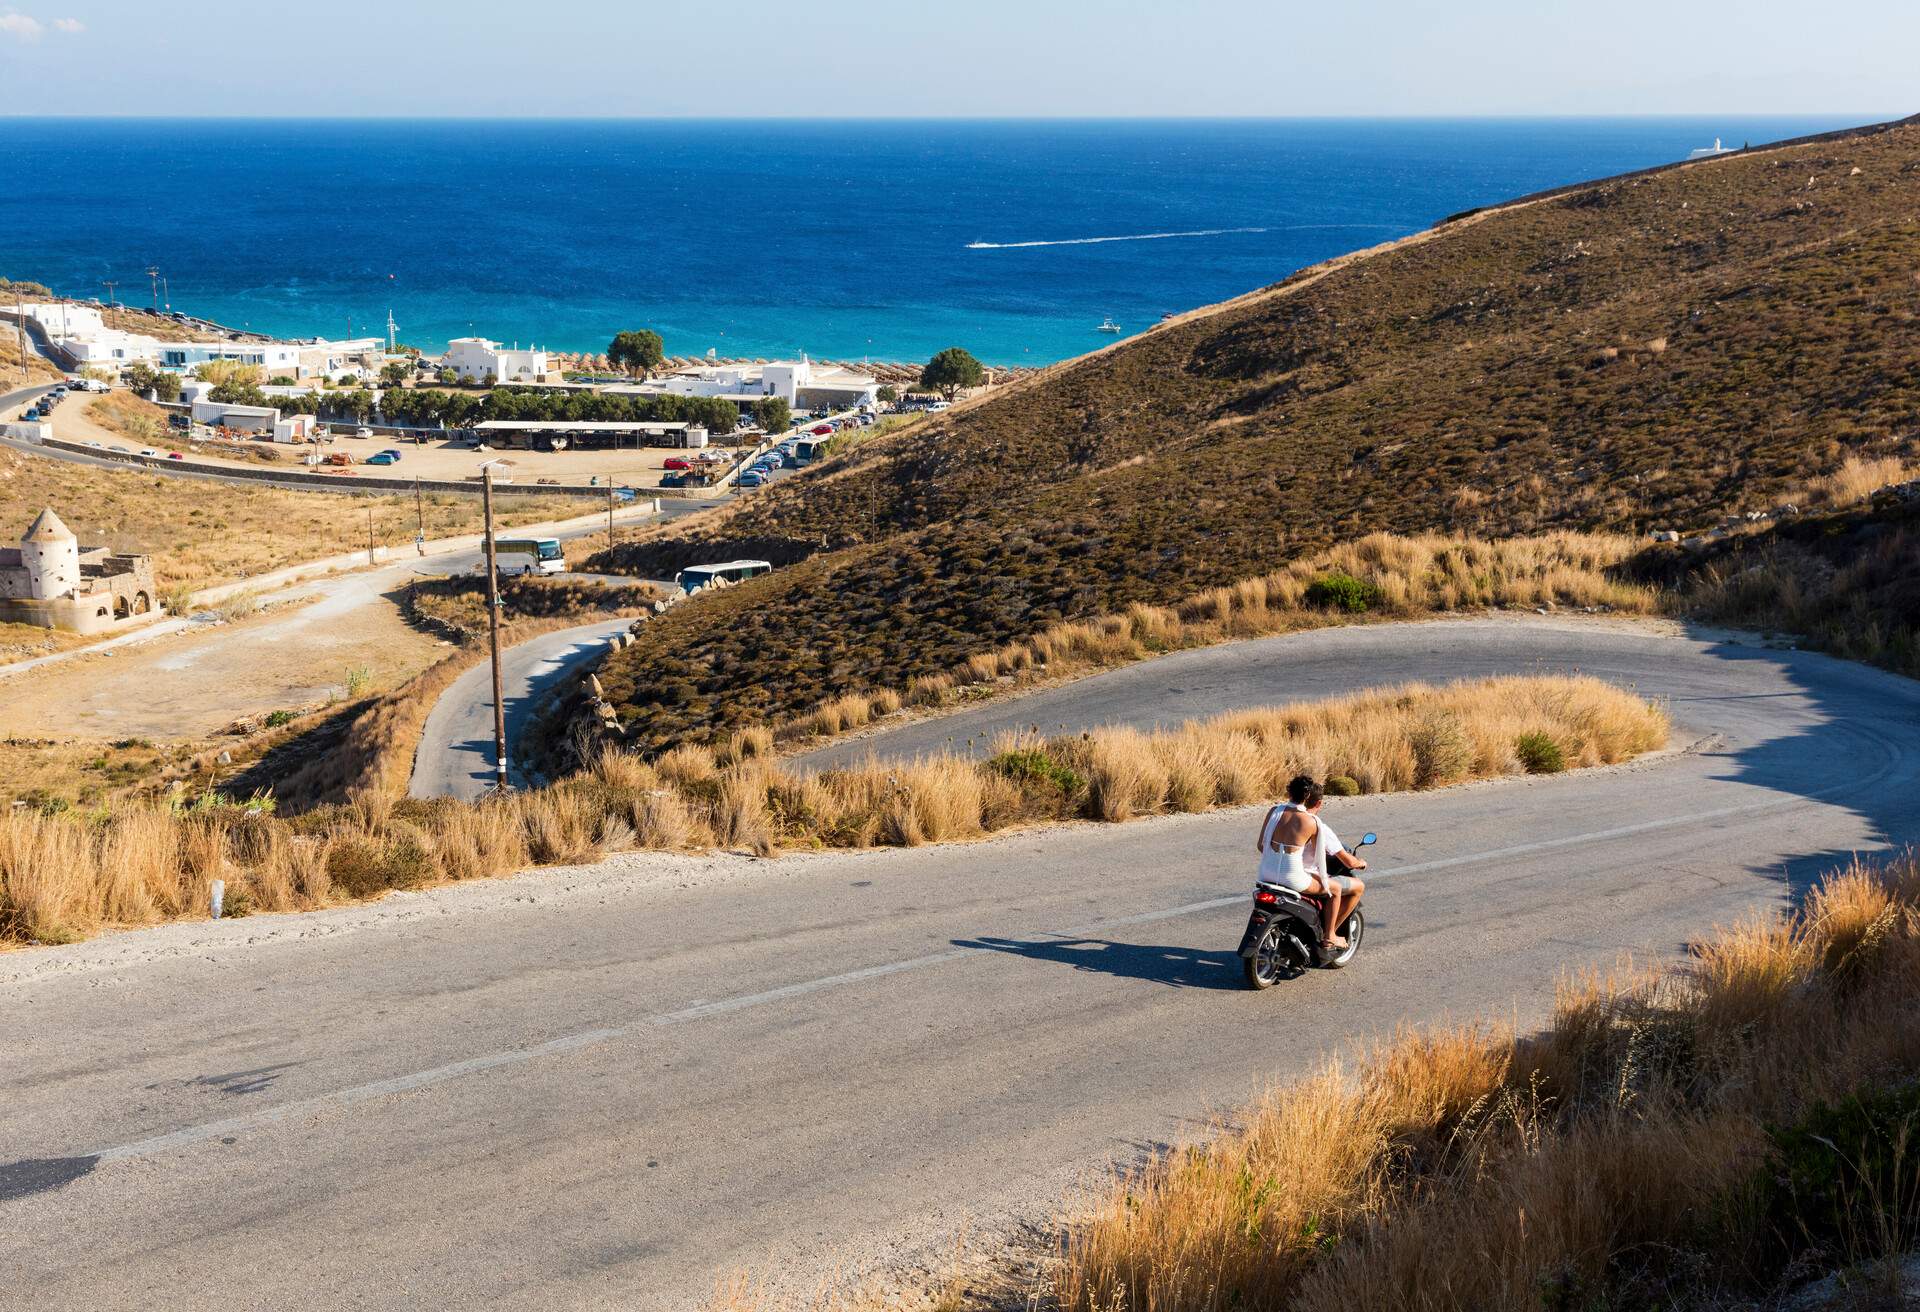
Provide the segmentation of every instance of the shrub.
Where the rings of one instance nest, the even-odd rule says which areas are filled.
[[[1759,1181],[1768,1222],[1787,1253],[1811,1245],[1838,1259],[1857,1260],[1908,1251],[1920,1235],[1920,1084],[1903,1088],[1850,1095],[1837,1103],[1818,1103],[1796,1124],[1769,1132],[1778,1159]]]
[[[1566,769],[1566,760],[1561,747],[1551,735],[1542,731],[1532,731],[1519,735],[1515,742],[1516,754],[1528,774],[1548,774],[1561,772]]]
[[[1420,788],[1437,787],[1464,777],[1473,759],[1473,746],[1456,715],[1444,710],[1434,710],[1423,715],[1410,730],[1408,740],[1414,759],[1414,786]]]
[[[281,727],[295,719],[297,713],[291,710],[283,709],[277,709],[268,713],[264,720],[264,725],[269,728]]]
[[[1340,610],[1351,613],[1363,613],[1380,605],[1384,598],[1378,585],[1343,572],[1335,572],[1316,578],[1305,590],[1304,599],[1309,606],[1321,609]]]
[[[1070,766],[1056,760],[1042,748],[1017,748],[1001,752],[989,760],[989,768],[1017,783],[1051,790],[1067,800],[1079,796],[1087,786],[1085,778]]]
[[[1360,784],[1348,775],[1331,775],[1324,782],[1324,790],[1327,795],[1341,797],[1359,796],[1362,792]]]

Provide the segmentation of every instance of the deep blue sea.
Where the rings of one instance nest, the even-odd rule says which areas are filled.
[[[162,270],[173,308],[274,335],[340,335],[381,331],[390,306],[403,340],[430,350],[468,333],[568,350],[601,350],[616,329],[649,325],[664,335],[669,353],[919,359],[955,343],[996,364],[1045,363],[1101,346],[1104,317],[1139,332],[1163,315],[1255,288],[1329,256],[1418,230],[1447,214],[1541,188],[1674,160],[1720,136],[1731,147],[1846,126],[1838,117],[1583,120],[871,121],[309,121],[0,119],[0,274],[77,294],[149,302],[148,267]]]

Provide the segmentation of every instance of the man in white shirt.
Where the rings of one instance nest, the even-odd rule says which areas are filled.
[[[1316,827],[1303,852],[1304,863],[1319,881],[1319,891],[1327,895],[1323,937],[1334,950],[1344,949],[1348,943],[1336,932],[1358,904],[1364,892],[1364,882],[1350,872],[1365,869],[1368,864],[1358,854],[1346,850],[1337,835],[1319,814],[1324,798],[1324,787],[1305,775],[1291,781],[1288,788],[1289,799],[1298,808],[1313,816]],[[1332,858],[1336,873],[1328,874],[1328,858]]]

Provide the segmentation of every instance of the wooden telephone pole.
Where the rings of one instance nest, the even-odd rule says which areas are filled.
[[[487,588],[496,762],[495,773],[495,789],[503,793],[508,788],[507,745],[503,700],[503,682],[500,645],[500,605],[493,514],[492,461],[482,465],[485,561]]]

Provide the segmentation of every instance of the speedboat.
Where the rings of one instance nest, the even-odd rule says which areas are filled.
[[[1731,148],[1723,146],[1721,138],[1716,137],[1711,147],[1697,148],[1691,151],[1688,157],[1690,160],[1713,157],[1736,152]]]
[[[1109,316],[1098,325],[1096,331],[1109,334],[1118,335],[1122,333],[1122,327]]]

